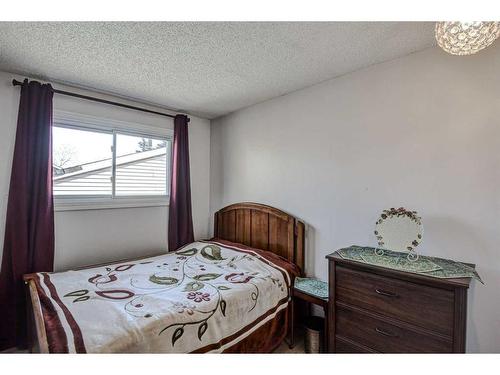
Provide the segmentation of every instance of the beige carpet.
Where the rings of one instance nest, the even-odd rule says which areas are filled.
[[[304,354],[305,352],[304,339],[304,333],[300,331],[296,333],[295,338],[295,343],[294,348],[290,349],[286,341],[283,341],[281,345],[273,352],[276,354]]]
[[[295,336],[295,345],[291,350],[285,340],[274,352],[276,354],[305,354],[304,339],[304,333],[299,329]],[[23,353],[30,353],[26,350],[18,350],[12,347],[12,349],[0,352],[0,353],[4,354]]]

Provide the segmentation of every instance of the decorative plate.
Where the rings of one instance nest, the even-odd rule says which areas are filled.
[[[377,255],[383,255],[383,249],[402,252],[408,252],[408,260],[417,260],[418,256],[415,252],[415,248],[422,242],[423,228],[421,220],[416,211],[410,211],[400,206],[398,209],[392,208],[383,211],[376,223],[374,234],[377,238],[378,244],[382,249],[376,249]]]

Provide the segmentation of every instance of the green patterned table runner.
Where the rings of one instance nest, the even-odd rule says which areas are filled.
[[[474,278],[484,284],[475,269],[463,263],[441,258],[420,255],[418,260],[413,262],[407,260],[407,253],[396,252],[388,250],[384,250],[384,255],[376,255],[372,247],[352,246],[337,250],[337,252],[342,258],[372,265],[394,269],[406,272],[415,273],[438,278]]]
[[[316,279],[308,278],[304,278],[296,277],[294,287],[299,290],[308,294],[318,297],[322,299],[328,299],[328,283]]]

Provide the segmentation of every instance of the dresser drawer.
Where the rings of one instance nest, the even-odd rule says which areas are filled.
[[[337,307],[336,316],[336,351],[340,350],[345,352],[356,349],[354,345],[349,345],[348,342],[353,342],[358,343],[358,347],[368,347],[378,352],[391,353],[448,353],[452,352],[452,341],[446,339],[423,333],[419,333],[409,329],[401,327],[367,315],[359,311],[352,310],[342,307]]]
[[[335,353],[353,354],[374,353],[379,353],[374,350],[360,345],[352,341],[347,339],[348,338],[337,337],[335,343]]]
[[[451,337],[453,333],[454,311],[454,296],[453,291],[426,286],[414,283],[339,266],[335,269],[336,300],[371,311],[375,311],[379,314],[384,315],[428,329]]]

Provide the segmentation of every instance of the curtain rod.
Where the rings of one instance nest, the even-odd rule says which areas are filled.
[[[121,103],[107,100],[85,95],[75,93],[62,90],[53,89],[54,93],[78,98],[87,100],[121,107],[139,111],[164,116],[171,118],[175,118],[175,115],[167,114],[168,113],[159,112],[147,109],[126,104]],[[21,86],[23,83],[14,79],[12,81],[13,86]],[[189,122],[189,116],[188,119]]]

